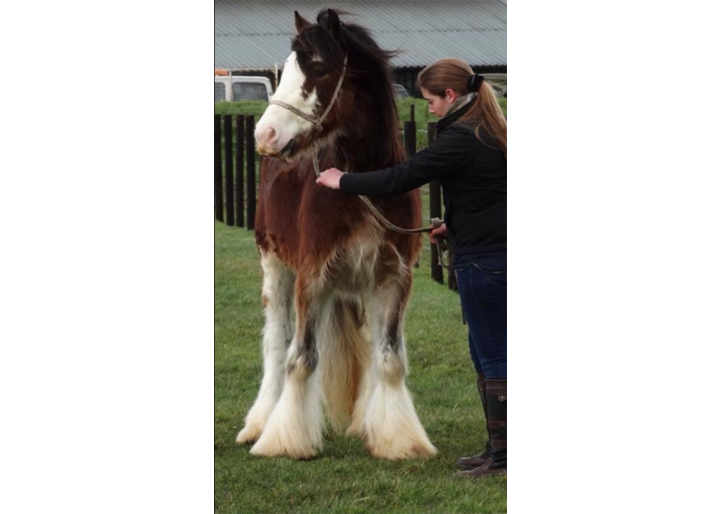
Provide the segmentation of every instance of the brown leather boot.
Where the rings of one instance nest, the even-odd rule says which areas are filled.
[[[470,457],[460,457],[456,462],[456,467],[465,470],[471,470],[481,466],[484,462],[490,458],[490,446],[488,440],[485,451]],[[487,425],[487,411],[485,395],[485,375],[481,373],[477,377],[477,385],[481,400],[486,421],[486,427],[489,433],[489,428]]]
[[[457,476],[479,477],[489,475],[505,474],[507,467],[507,379],[487,379],[485,385],[485,402],[489,439],[488,458],[479,466],[471,470],[456,473]]]

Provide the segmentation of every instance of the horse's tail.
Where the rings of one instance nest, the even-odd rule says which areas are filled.
[[[366,326],[364,308],[357,302],[350,300],[337,300],[328,314],[324,336],[320,342],[322,378],[324,394],[328,416],[334,429],[338,432],[342,432],[349,425],[355,404],[359,394],[363,377],[369,370],[371,358],[370,335]]]

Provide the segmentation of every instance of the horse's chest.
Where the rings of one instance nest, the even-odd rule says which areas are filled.
[[[298,223],[300,204],[300,199],[298,194],[299,186],[296,179],[292,174],[279,172],[272,170],[261,192],[259,211],[263,214],[262,227],[264,235],[271,243],[271,249],[283,256],[297,251],[300,241],[299,233],[301,228]]]
[[[355,240],[346,246],[339,249],[326,261],[324,277],[337,292],[354,293],[370,288],[377,280],[377,275],[380,253],[377,242],[369,240],[363,241]]]

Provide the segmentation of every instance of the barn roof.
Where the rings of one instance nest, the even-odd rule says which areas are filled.
[[[448,57],[461,58],[473,66],[507,66],[506,28],[507,22],[506,0],[446,0],[442,1],[412,0],[383,1],[373,0],[355,1],[337,0],[329,4],[321,1],[277,0],[215,0],[215,68],[235,69],[242,68],[272,68],[277,62],[280,67],[290,53],[290,41],[294,34],[293,12],[297,10],[306,19],[314,21],[320,9],[330,7],[351,12],[358,16],[342,16],[341,19],[359,24],[369,29],[380,46],[389,50],[400,49],[404,52],[392,60],[393,67],[423,67],[436,60]]]

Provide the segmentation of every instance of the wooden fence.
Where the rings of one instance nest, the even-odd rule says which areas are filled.
[[[229,226],[242,227],[253,230],[255,220],[259,165],[262,159],[255,151],[254,129],[255,123],[254,116],[233,115],[214,115],[215,218]],[[424,226],[428,226],[432,218],[441,218],[441,188],[438,180],[429,185],[429,217],[423,217]],[[403,138],[408,157],[416,153],[417,128],[414,113],[414,106],[411,106],[411,120],[404,123]],[[440,284],[444,284],[444,272],[439,260],[439,256],[435,245],[430,245],[430,269],[431,277]],[[447,281],[450,289],[457,291],[457,283],[454,271],[450,268],[447,274]],[[427,128],[429,145],[435,139],[436,123],[429,123]],[[424,235],[422,244],[429,244]],[[452,255],[448,255],[445,260],[452,261]]]
[[[214,125],[215,129],[214,137],[215,211],[215,218],[230,226],[245,227],[249,230],[253,230],[255,218],[257,187],[256,188],[257,158],[254,137],[254,116],[235,115],[233,129],[233,115],[215,115]]]

